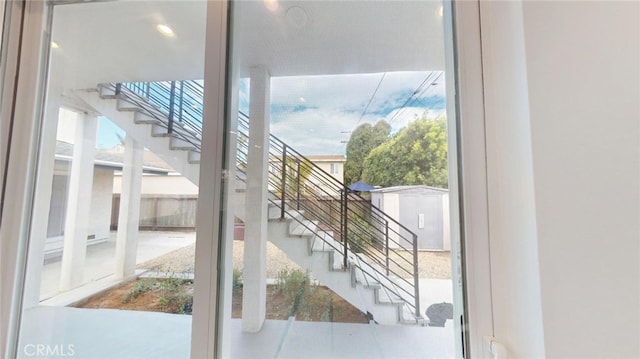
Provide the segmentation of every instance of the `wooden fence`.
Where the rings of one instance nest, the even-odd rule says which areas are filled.
[[[142,230],[195,230],[196,218],[197,196],[183,195],[143,195],[141,199],[140,208],[140,221],[139,228]],[[113,196],[111,219],[111,230],[117,229],[119,212],[120,196],[118,193]]]

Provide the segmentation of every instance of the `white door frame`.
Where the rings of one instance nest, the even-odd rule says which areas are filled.
[[[6,14],[3,32],[2,93],[0,119],[9,129],[6,137],[8,144],[6,152],[6,170],[2,185],[3,198],[0,223],[0,273],[1,271],[0,296],[0,351],[6,357],[15,357],[20,316],[32,205],[36,175],[41,113],[43,107],[49,44],[50,7],[45,1],[6,1]]]
[[[457,110],[458,115],[457,130],[458,175],[461,198],[459,203],[461,222],[461,242],[462,266],[465,312],[463,333],[465,342],[466,357],[479,358],[486,357],[489,353],[483,338],[494,335],[491,288],[490,247],[487,174],[483,71],[482,64],[480,10],[479,1],[468,1],[463,0],[454,2],[454,16],[456,85],[458,105]]]

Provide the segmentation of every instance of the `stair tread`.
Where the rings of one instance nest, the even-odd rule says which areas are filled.
[[[302,223],[295,221],[290,223],[289,235],[294,236],[313,236],[317,227],[318,221],[313,221],[301,220]]]

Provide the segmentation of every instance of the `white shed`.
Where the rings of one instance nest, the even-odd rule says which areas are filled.
[[[450,250],[449,198],[447,189],[436,188],[423,185],[400,186],[376,189],[371,191],[371,203],[395,220],[417,235],[418,250]],[[400,233],[398,224],[390,233]]]

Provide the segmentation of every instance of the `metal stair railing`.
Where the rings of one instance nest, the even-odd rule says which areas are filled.
[[[280,208],[282,220],[288,215],[343,256],[342,268],[346,270],[349,265],[358,267],[366,278],[388,277],[393,276],[395,281],[376,281],[391,300],[401,299],[417,319],[421,318],[419,298],[417,235],[359,195],[348,190],[347,186],[275,136],[270,134],[268,189],[278,200],[268,199],[272,204]],[[136,82],[101,85],[112,89],[117,97],[123,98],[139,107],[141,111],[156,120],[158,125],[165,129],[167,134],[189,143],[199,151],[202,134],[203,104],[203,85],[197,81],[167,81],[150,83]],[[237,177],[242,183],[246,181],[249,127],[248,116],[240,111],[238,123],[237,160],[236,166]],[[333,231],[333,242],[326,241],[323,236],[316,235],[321,231]],[[292,215],[291,210],[302,211],[304,220]],[[369,266],[359,265],[359,260],[364,255]],[[318,227],[308,225],[312,221],[318,222]]]
[[[416,317],[420,316],[417,246],[417,236],[402,224],[387,215],[358,194],[349,191],[346,186],[272,134],[270,138],[269,183],[270,189],[281,201],[276,204],[281,210],[281,218],[284,218],[287,207],[292,209],[305,211],[303,216],[308,220],[314,220],[325,225],[338,234],[337,239],[342,242],[342,248],[339,249],[328,243],[343,255],[343,268],[347,268],[351,251],[366,256],[368,263],[378,265],[380,269],[373,267],[360,269],[372,278],[393,275],[401,285],[378,283],[386,292],[406,302]],[[238,123],[239,142],[238,153],[246,159],[248,147],[248,116],[240,112]]]

